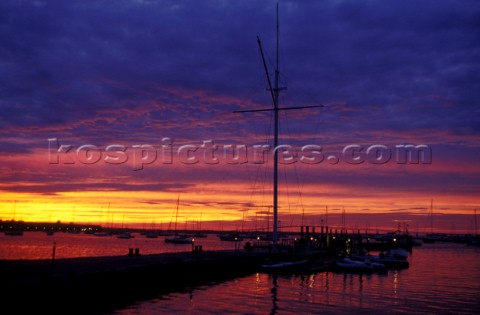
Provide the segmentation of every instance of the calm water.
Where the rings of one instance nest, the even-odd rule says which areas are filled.
[[[185,292],[159,296],[155,299],[137,303],[121,310],[117,310],[112,314],[295,314],[369,314],[373,313],[416,314],[480,314],[480,248],[457,244],[437,243],[414,248],[413,255],[409,257],[410,268],[381,274],[362,275],[345,273],[323,272],[307,275],[288,275],[276,276],[260,273],[233,280],[190,289]],[[32,232],[20,237],[0,235],[0,259],[30,259],[51,258],[53,241],[56,241],[56,257],[123,255],[128,253],[128,248],[139,248],[142,254],[190,250],[191,245],[165,244],[162,236],[152,240],[136,234],[134,239],[123,240],[112,236],[106,237],[98,237],[91,235],[59,233],[53,236]],[[205,239],[197,239],[196,245],[201,245],[206,249],[234,249],[235,243],[219,241],[216,236],[210,235]]]
[[[113,314],[285,314],[448,314],[480,314],[480,248],[476,248],[452,244],[429,244],[415,248],[413,254],[409,259],[411,263],[409,270],[389,271],[387,275],[375,274],[366,275],[328,272],[307,275],[276,276],[260,273],[226,282],[195,288],[185,293],[174,293],[133,305],[126,309],[117,311]]]
[[[0,232],[0,259],[51,259],[53,246],[55,241],[55,258],[62,258],[124,255],[128,254],[129,248],[140,248],[140,254],[152,254],[166,252],[174,252],[187,251],[191,250],[191,244],[172,244],[164,242],[164,237],[152,238],[148,238],[137,233],[132,233],[135,237],[131,239],[119,239],[115,236],[97,236],[85,234],[81,234],[57,233],[52,236],[48,236],[41,232],[27,232],[22,236],[7,236]],[[235,242],[220,242],[215,235],[210,235],[206,238],[199,238],[195,241],[195,245],[202,245],[204,250],[235,249]]]

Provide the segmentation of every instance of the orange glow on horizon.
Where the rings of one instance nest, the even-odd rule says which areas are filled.
[[[177,219],[180,226],[194,229],[201,220],[202,228],[219,229],[218,221],[223,221],[226,227],[231,226],[239,228],[239,222],[243,220],[246,228],[253,228],[254,222],[258,222],[258,227],[272,217],[271,197],[268,191],[261,197],[251,195],[248,191],[243,191],[241,184],[227,186],[210,184],[199,192],[193,191],[181,193],[165,192],[121,192],[103,191],[59,193],[55,195],[44,195],[17,193],[4,193],[0,206],[0,217],[4,220],[22,220],[26,221],[100,224],[104,226],[118,227],[130,225],[152,225],[165,226],[174,220],[177,199],[180,195],[179,215]],[[411,194],[399,193],[395,195],[384,193],[373,193],[370,189],[360,190],[345,199],[346,192],[340,187],[312,185],[304,188],[301,199],[293,193],[287,198],[281,198],[279,208],[279,216],[285,226],[290,220],[299,226],[302,213],[310,218],[315,218],[312,224],[320,225],[320,221],[325,215],[326,206],[331,217],[340,215],[344,208],[347,216],[354,214],[379,214],[391,213],[393,219],[396,212],[422,216],[422,225],[429,210],[430,200],[434,199],[434,214],[472,214],[476,206],[476,200],[447,195],[434,198],[420,194]],[[317,191],[323,191],[322,198],[318,197]],[[251,200],[251,208],[244,203]],[[375,222],[369,222],[371,227],[375,227]],[[207,222],[217,222],[212,225]]]
[[[264,224],[272,215],[271,169],[267,163],[262,184],[254,181],[258,165],[245,166],[225,165],[171,165],[153,164],[138,172],[133,171],[131,165],[86,165],[78,163],[74,165],[53,165],[48,163],[48,152],[46,149],[18,155],[13,159],[7,156],[0,157],[4,175],[12,178],[11,182],[1,184],[0,218],[4,220],[18,220],[44,222],[68,222],[97,224],[113,226],[158,224],[164,226],[172,222],[177,200],[180,195],[178,223],[192,228],[202,220],[202,228],[218,229],[220,222],[225,222],[225,227],[252,227],[255,223]],[[428,165],[328,165],[306,165],[298,164],[296,181],[291,166],[281,166],[281,172],[288,173],[290,183],[285,183],[285,176],[280,178],[279,220],[299,225],[303,213],[314,224],[319,225],[327,205],[331,216],[338,215],[344,207],[347,214],[381,214],[390,213],[393,221],[395,214],[428,215],[430,200],[434,199],[434,212],[438,214],[471,215],[478,206],[478,198],[469,190],[467,185],[463,188],[433,181],[427,185],[417,187],[417,180],[440,175],[442,180],[457,172],[477,171],[477,165],[456,164],[450,168],[445,160]],[[399,180],[400,187],[382,187],[395,181]],[[373,227],[377,224],[373,219],[368,224]],[[141,190],[145,186],[151,190]]]

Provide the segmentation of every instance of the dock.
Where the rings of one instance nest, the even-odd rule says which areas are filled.
[[[2,296],[5,302],[0,305],[0,312],[7,310],[6,314],[20,313],[89,314],[100,314],[124,307],[138,301],[151,299],[174,292],[184,292],[201,285],[209,285],[262,271],[273,272],[316,272],[327,269],[334,264],[334,258],[348,256],[359,248],[369,248],[365,245],[380,244],[382,249],[399,247],[402,235],[388,235],[378,240],[373,236],[361,236],[359,231],[350,233],[342,230],[338,232],[327,227],[321,227],[318,234],[315,228],[301,227],[299,238],[282,240],[274,252],[271,243],[258,240],[246,242],[243,248],[237,247],[233,250],[203,250],[202,246],[192,246],[192,250],[187,252],[153,254],[143,255],[138,248],[130,248],[123,256],[88,257],[55,259],[53,250],[52,259],[38,260],[0,260],[0,280],[4,288]],[[300,264],[303,260],[308,262]]]
[[[184,292],[195,286],[215,283],[257,272],[262,264],[273,259],[296,259],[305,258],[305,253],[297,258],[296,254],[273,254],[267,251],[224,250],[226,251],[199,251],[145,255],[129,253],[124,256],[92,257],[49,260],[0,260],[0,278],[4,289],[2,310],[10,310],[4,314],[31,312],[67,314],[98,314],[130,304],[135,301],[149,299],[173,292]]]

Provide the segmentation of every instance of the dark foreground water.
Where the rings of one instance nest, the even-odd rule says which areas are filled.
[[[390,271],[386,274],[371,274],[367,275],[343,273],[323,272],[307,275],[286,275],[278,276],[261,273],[217,284],[193,288],[186,292],[159,296],[155,299],[139,303],[118,311],[113,314],[302,314],[480,314],[480,248],[454,244],[427,244],[415,248],[410,260],[410,268],[396,271]]]
[[[306,275],[288,275],[276,276],[260,273],[224,282],[187,289],[183,292],[160,295],[153,299],[136,303],[122,309],[114,311],[113,314],[289,314],[480,314],[480,248],[461,244],[437,243],[414,248],[413,253],[409,258],[410,268],[402,270],[392,270],[385,274],[357,274],[326,272]],[[127,254],[129,248],[139,248],[142,254],[191,250],[189,245],[166,244],[162,237],[152,240],[136,234],[136,238],[124,240],[113,237],[98,237],[83,234],[73,235],[61,233],[51,236],[30,232],[20,237],[0,235],[0,259],[32,259],[51,258],[54,240],[56,244],[56,257],[102,256]],[[198,239],[196,244],[202,244],[205,250],[224,249],[234,249],[234,243],[220,241],[214,234],[205,239]]]

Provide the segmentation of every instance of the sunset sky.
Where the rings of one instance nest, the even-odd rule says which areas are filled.
[[[203,228],[220,229],[266,227],[272,208],[272,150],[263,152],[253,146],[273,145],[273,117],[271,112],[236,113],[232,111],[273,107],[256,36],[260,36],[272,80],[275,66],[276,1],[152,1],[144,0],[100,1],[28,1],[6,0],[0,2],[0,218],[6,220],[84,222],[118,226],[122,224],[169,224],[180,198],[178,222],[194,228],[201,219]],[[280,1],[280,85],[288,87],[280,95],[280,107],[321,106],[325,107],[280,112],[280,143],[292,151],[283,153],[279,170],[280,226],[307,224],[341,226],[343,209],[348,227],[395,229],[399,222],[420,233],[436,230],[473,233],[474,211],[480,204],[480,2],[467,0],[395,1]],[[241,150],[246,147],[247,159],[232,160],[232,148]],[[404,145],[418,146],[418,155],[406,156]],[[428,213],[433,199],[433,222]]]

